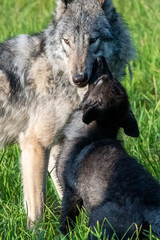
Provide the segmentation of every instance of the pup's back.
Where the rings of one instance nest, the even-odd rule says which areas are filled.
[[[160,186],[156,180],[147,172],[143,168],[136,160],[127,155],[118,141],[108,139],[94,143],[94,147],[89,154],[84,156],[80,165],[76,169],[76,162],[73,163],[74,171],[74,175],[72,175],[76,181],[76,190],[82,198],[84,206],[90,213],[90,226],[92,227],[97,226],[97,222],[98,220],[101,226],[106,217],[115,230],[118,237],[122,238],[129,228],[128,234],[125,236],[130,238],[136,229],[135,225],[131,225],[136,223],[138,227],[147,228],[145,227],[152,223],[152,228],[155,233],[160,233]],[[113,232],[106,220],[103,227],[107,229],[106,233],[112,236]]]

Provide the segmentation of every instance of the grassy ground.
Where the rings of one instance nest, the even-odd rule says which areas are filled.
[[[137,158],[152,175],[160,181],[160,89],[160,14],[160,0],[122,0],[124,1],[116,0],[114,2],[118,9],[123,15],[128,22],[134,41],[137,51],[137,57],[132,66],[134,76],[132,82],[127,75],[123,82],[127,89],[130,99],[133,111],[137,118],[141,134],[138,139],[134,139],[124,136],[126,150],[133,156]],[[60,202],[56,196],[52,182],[48,176],[47,206],[43,223],[37,226],[38,231],[33,233],[26,229],[26,218],[23,207],[23,198],[21,182],[20,165],[19,160],[20,152],[17,145],[3,149],[0,153],[0,240],[23,239],[67,239],[59,233]],[[10,37],[15,36],[21,33],[33,33],[41,30],[45,28],[51,19],[52,11],[55,6],[55,0],[0,0],[0,42]],[[77,221],[74,232],[71,233],[70,239],[81,239],[86,240],[88,231],[87,225],[88,219],[84,211],[83,211]],[[148,239],[154,239],[150,231]]]

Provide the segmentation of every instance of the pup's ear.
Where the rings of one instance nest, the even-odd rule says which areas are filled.
[[[138,137],[139,135],[139,130],[137,122],[132,111],[131,112],[131,108],[127,113],[124,119],[123,124],[124,131],[126,135],[133,137]]]
[[[82,121],[86,124],[88,124],[95,120],[97,120],[97,117],[100,117],[101,113],[101,110],[98,103],[95,103],[94,105],[86,107],[85,105],[85,109],[84,107],[83,112]]]

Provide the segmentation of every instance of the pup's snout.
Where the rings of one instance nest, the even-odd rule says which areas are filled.
[[[104,57],[103,56],[99,56],[94,63],[91,77],[89,82],[90,84],[94,82],[97,82],[99,78],[103,75],[107,76],[106,77],[105,80],[110,79],[112,79],[113,78],[108,66],[106,61]]]
[[[88,82],[88,77],[87,73],[82,73],[84,74],[75,74],[73,77],[73,82],[76,86],[81,87],[85,86]]]
[[[112,78],[112,75],[110,71],[107,63],[104,57],[102,56],[98,57],[97,57],[96,61],[97,61],[96,65],[97,63],[97,73],[98,77],[103,76],[101,75],[105,75],[109,78]]]

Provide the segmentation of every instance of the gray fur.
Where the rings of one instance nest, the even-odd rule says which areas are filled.
[[[44,185],[48,163],[46,151],[50,150],[52,144],[56,133],[64,124],[69,114],[80,102],[87,88],[76,88],[74,81],[76,76],[80,76],[79,87],[84,87],[90,78],[94,62],[97,56],[104,55],[115,77],[120,80],[124,73],[127,62],[133,57],[134,53],[129,34],[123,21],[114,8],[111,0],[106,0],[103,4],[98,0],[74,0],[72,1],[58,1],[57,8],[52,23],[43,32],[33,35],[20,35],[4,42],[0,44],[0,145],[3,146],[8,143],[19,142],[22,150],[22,163],[24,194],[24,198],[28,207],[29,220],[29,226],[42,215],[43,209],[43,205],[42,201],[45,201],[45,194]],[[31,173],[35,171],[35,167],[39,178],[38,185]],[[39,158],[35,153],[38,147]],[[33,186],[38,190],[32,192]],[[34,160],[37,156],[40,162]],[[51,157],[51,166],[54,161]],[[38,191],[40,196],[35,196]],[[83,76],[87,76],[84,81]],[[34,199],[39,199],[36,203]]]

